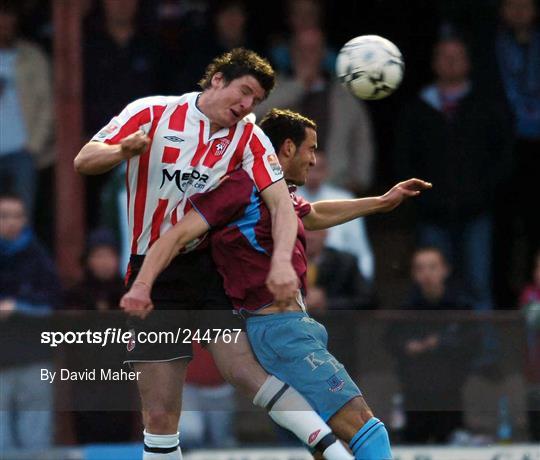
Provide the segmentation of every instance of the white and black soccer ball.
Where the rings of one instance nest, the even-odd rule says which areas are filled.
[[[404,71],[404,64],[401,52],[391,41],[376,35],[364,35],[352,39],[343,46],[338,55],[336,65],[337,76],[342,84],[354,95],[362,99],[370,100],[379,99],[386,97],[396,90],[402,80]]]

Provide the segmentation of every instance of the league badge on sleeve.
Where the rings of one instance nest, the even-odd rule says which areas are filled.
[[[274,174],[278,175],[282,175],[282,169],[278,159],[276,155],[274,154],[269,154],[266,158],[267,161]]]

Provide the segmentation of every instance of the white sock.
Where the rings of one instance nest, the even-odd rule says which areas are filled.
[[[291,431],[305,444],[322,452],[327,460],[349,460],[353,458],[339,441],[337,441],[330,428],[297,391],[274,376],[269,376],[257,393],[253,401],[254,404],[267,410],[271,418],[279,425]]]
[[[149,433],[144,429],[144,445],[143,460],[182,460],[182,455],[179,443],[179,433],[164,435],[157,435]]]

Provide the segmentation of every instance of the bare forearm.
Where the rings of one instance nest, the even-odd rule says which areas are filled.
[[[111,145],[99,142],[89,142],[83,147],[74,160],[74,167],[77,172],[87,175],[97,175],[107,172],[112,169],[123,161],[124,161],[125,157],[119,144]]]
[[[312,212],[305,217],[303,221],[305,226],[309,230],[316,230],[328,228],[345,223],[354,219],[379,212],[383,212],[387,209],[387,205],[382,197],[369,197],[359,199],[320,201],[312,204]]]
[[[272,256],[272,261],[290,261],[292,256],[293,247],[297,237],[298,227],[297,217],[292,206],[292,202],[288,196],[287,200],[282,202],[271,212],[272,222],[272,235],[274,243],[274,248]]]
[[[155,242],[147,253],[140,271],[135,281],[144,283],[151,286],[159,275],[171,262],[187,244],[206,233],[209,228],[205,221],[195,211],[190,211],[189,213]]]

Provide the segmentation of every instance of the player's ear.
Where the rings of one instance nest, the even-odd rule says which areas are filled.
[[[292,140],[293,139],[287,138],[283,143],[281,148],[281,152],[280,153],[286,158],[291,158],[295,155],[296,151],[296,146]]]
[[[216,72],[212,77],[211,82],[211,86],[214,88],[216,88],[224,85],[225,81],[224,80],[224,76],[222,72]]]

